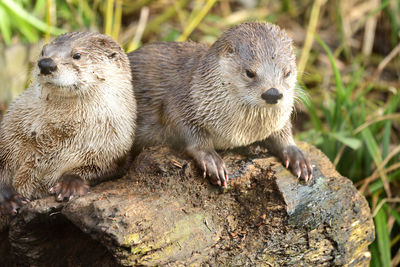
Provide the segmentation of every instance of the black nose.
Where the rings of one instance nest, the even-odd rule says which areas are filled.
[[[271,88],[269,89],[260,96],[269,104],[275,104],[279,102],[277,101],[283,97],[283,96],[278,90],[274,88]]]
[[[43,74],[47,75],[52,73],[53,72],[57,69],[57,66],[55,62],[50,58],[44,58],[40,60],[39,59],[38,65],[40,69],[40,73]]]

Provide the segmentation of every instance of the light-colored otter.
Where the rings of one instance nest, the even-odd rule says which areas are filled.
[[[135,138],[135,149],[158,143],[166,143],[185,150],[196,162],[203,171],[204,176],[208,175],[212,182],[225,186],[228,180],[228,173],[223,161],[216,151],[247,145],[260,141],[285,162],[286,167],[290,166],[294,174],[307,180],[311,179],[312,168],[308,159],[296,145],[293,139],[290,119],[294,104],[297,69],[291,40],[284,31],[277,26],[269,23],[247,22],[239,25],[227,31],[210,47],[192,42],[163,42],[146,45],[128,54],[131,63],[133,84],[138,107],[138,117]]]
[[[0,130],[0,214],[13,213],[30,198],[38,198],[50,193],[55,194],[58,201],[65,200],[88,193],[88,183],[94,183],[104,179],[122,175],[133,143],[136,117],[136,103],[132,87],[129,60],[123,50],[112,38],[102,34],[85,32],[66,33],[43,47],[42,53],[33,71],[33,84],[11,104],[1,123]]]

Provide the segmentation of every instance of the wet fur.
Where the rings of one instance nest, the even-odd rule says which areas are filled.
[[[82,54],[82,59],[77,63],[66,55],[57,59],[58,73],[54,79],[55,83],[50,82],[40,75],[37,65],[33,72],[34,79],[32,85],[11,104],[1,123],[0,132],[0,186],[12,185],[18,193],[29,198],[43,197],[64,173],[76,175],[89,182],[97,182],[106,178],[120,175],[130,149],[133,144],[136,114],[136,104],[132,90],[130,69],[128,58],[119,45],[109,37],[95,33],[70,33],[59,37],[44,49],[44,56],[49,52],[57,58],[58,54],[73,48],[71,53],[75,53],[74,49]],[[60,85],[78,80],[77,83],[67,87]]]
[[[157,143],[167,143],[179,148],[198,147],[205,150],[224,149],[247,145],[267,138],[272,135],[280,139],[278,142],[286,145],[294,143],[291,132],[290,116],[292,112],[295,93],[296,68],[291,39],[275,25],[263,23],[245,23],[226,32],[210,47],[192,42],[174,43],[156,43],[147,45],[129,54],[136,97],[138,104],[138,115],[135,147],[137,148]],[[283,101],[278,106],[266,105],[264,101],[257,102],[263,91],[282,83]],[[247,87],[237,88],[236,84],[240,83],[246,66],[259,71],[261,84],[251,84]],[[282,77],[284,71],[292,70],[292,76],[289,82],[273,77]]]

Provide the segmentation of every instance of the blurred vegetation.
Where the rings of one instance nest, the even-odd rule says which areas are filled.
[[[331,1],[319,0],[282,1],[262,0],[176,0],[139,0],[133,1],[111,0],[66,0],[0,0],[0,23],[2,56],[15,45],[22,43],[26,46],[68,31],[83,30],[94,30],[108,34],[121,43],[128,52],[145,43],[156,41],[183,41],[187,39],[208,43],[214,42],[219,35],[230,26],[248,20],[258,20],[276,23],[287,30],[294,40],[298,49],[299,84],[308,92],[309,97],[303,96],[304,103],[297,106],[296,129],[298,139],[306,140],[320,148],[332,161],[340,173],[350,178],[367,198],[373,211],[377,238],[371,246],[372,258],[371,266],[398,266],[400,262],[400,199],[399,195],[400,169],[400,93],[400,46],[399,42],[400,24],[400,0],[335,0]],[[3,104],[7,99],[0,100]]]

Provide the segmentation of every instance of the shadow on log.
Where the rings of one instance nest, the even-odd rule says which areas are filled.
[[[302,143],[301,148],[307,153],[315,166],[313,181],[309,184],[299,181],[275,159],[257,146],[222,153],[231,175],[228,189],[223,190],[212,185],[201,177],[200,173],[190,160],[164,147],[149,148],[140,154],[125,177],[93,187],[89,195],[64,203],[57,203],[51,197],[34,201],[27,205],[11,222],[8,232],[1,233],[0,255],[4,262],[18,266],[101,266],[168,265],[190,264],[207,266],[250,265],[277,266],[281,265],[298,266],[367,266],[371,257],[367,247],[374,240],[374,228],[369,207],[364,197],[359,194],[351,182],[337,173],[327,158],[319,150]]]

